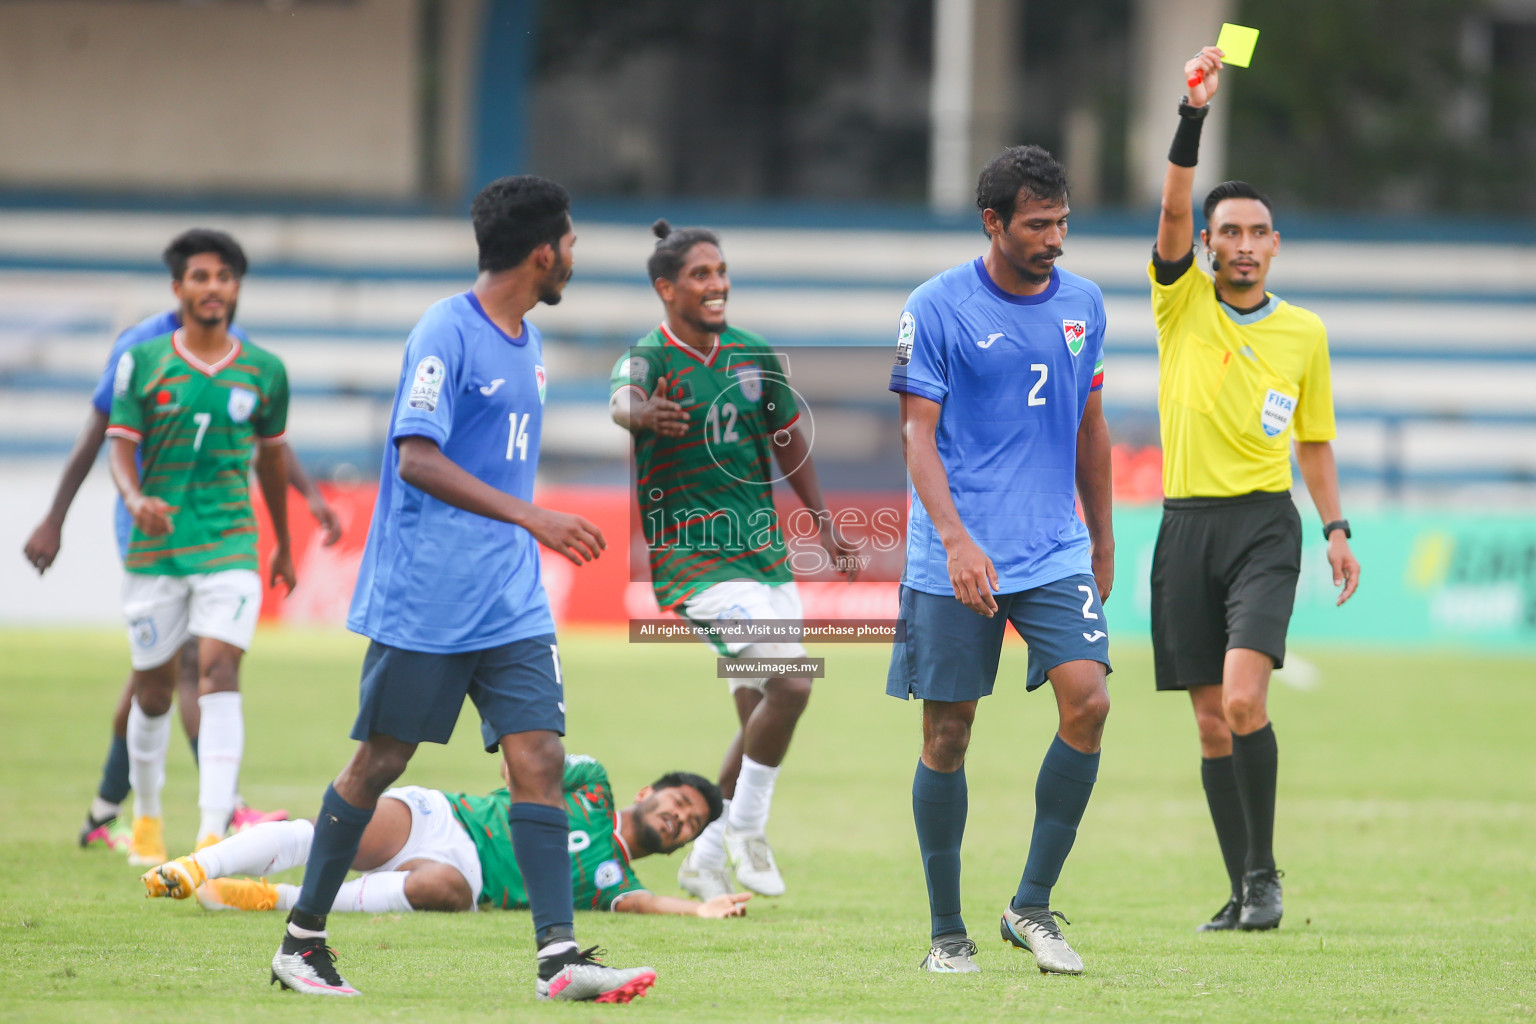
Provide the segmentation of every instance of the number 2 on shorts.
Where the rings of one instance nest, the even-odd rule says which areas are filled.
[[[1085,599],[1082,611],[1084,619],[1095,620],[1099,619],[1098,615],[1090,611],[1094,595],[1092,589],[1088,586],[1084,585],[1080,585],[1076,588],[1085,595]]]

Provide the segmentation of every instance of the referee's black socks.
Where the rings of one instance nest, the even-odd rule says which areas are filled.
[[[1278,756],[1273,724],[1267,724],[1260,729],[1245,735],[1233,734],[1233,766],[1247,830],[1247,848],[1245,870],[1274,870],[1275,864],[1272,850]]]
[[[1242,882],[1248,845],[1247,827],[1231,755],[1202,759],[1201,774],[1208,805],[1223,859],[1230,880],[1232,896],[1240,901],[1242,894]]]

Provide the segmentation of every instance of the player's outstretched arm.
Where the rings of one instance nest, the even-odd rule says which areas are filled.
[[[1338,488],[1336,462],[1330,441],[1303,442],[1298,440],[1295,444],[1297,462],[1315,507],[1325,525],[1343,518]],[[1328,539],[1328,559],[1333,575],[1334,586],[1342,588],[1336,604],[1340,606],[1354,594],[1358,586],[1361,566],[1354,556],[1343,529],[1332,531]]]
[[[814,516],[818,525],[819,539],[838,572],[852,583],[858,575],[858,560],[856,550],[837,530],[822,494],[808,443],[798,427],[792,426],[781,433],[785,435],[784,444],[778,443],[778,434],[774,440],[775,459],[791,486],[804,505]]]
[[[915,490],[934,525],[946,550],[948,570],[956,597],[968,608],[986,617],[992,617],[998,609],[994,595],[999,584],[995,568],[990,559],[973,540],[962,523],[950,492],[946,471],[936,446],[936,429],[942,406],[937,402],[909,393],[901,393],[900,398],[904,458]]]
[[[66,462],[50,509],[29,537],[24,547],[24,557],[42,575],[56,559],[61,546],[61,532],[65,519],[79,488],[90,471],[105,439],[108,417],[93,406]]]
[[[741,917],[746,915],[746,902],[752,897],[750,893],[732,893],[720,895],[706,902],[657,895],[644,891],[638,891],[623,896],[614,903],[612,909],[616,912],[648,914],[665,914],[717,919],[731,917]]]
[[[287,513],[287,487],[290,474],[289,463],[293,461],[285,443],[281,442],[269,444],[264,442],[259,445],[255,465],[256,475],[274,532],[275,546],[272,556],[268,584],[274,587],[280,578],[290,593],[298,584],[291,551],[291,543]]]
[[[1181,121],[1170,149],[1168,166],[1163,187],[1157,241],[1157,254],[1160,259],[1169,262],[1183,259],[1189,253],[1193,234],[1192,194],[1201,128],[1210,101],[1218,89],[1222,51],[1213,46],[1208,46],[1183,66],[1189,90],[1187,104],[1181,110]]]
[[[1076,482],[1083,509],[1084,520],[1090,535],[1092,551],[1092,567],[1101,602],[1107,602],[1113,584],[1115,543],[1112,522],[1112,487],[1110,434],[1103,414],[1102,391],[1094,391],[1089,394],[1077,436]]]
[[[653,431],[661,436],[676,438],[686,436],[690,416],[680,404],[666,397],[667,377],[658,378],[654,392],[648,395],[642,388],[631,384],[620,387],[610,398],[610,415],[616,424],[635,433]]]
[[[335,512],[327,503],[318,488],[303,467],[301,460],[290,447],[287,468],[289,484],[305,498],[309,511],[320,527],[323,534],[322,545],[326,547],[334,545],[342,535],[341,523]]]
[[[141,492],[136,457],[138,442],[121,437],[113,437],[109,446],[108,465],[113,480],[136,526],[148,537],[162,536],[173,532],[173,524],[170,515],[170,506],[160,498],[146,496]]]
[[[526,528],[539,542],[579,565],[597,558],[607,546],[599,529],[581,516],[545,509],[507,494],[475,477],[443,454],[435,441],[424,436],[408,436],[398,440],[399,474],[403,481],[446,503],[469,512]]]

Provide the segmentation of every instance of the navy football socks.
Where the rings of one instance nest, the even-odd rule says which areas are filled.
[[[1100,754],[1082,754],[1056,735],[1045,756],[1036,782],[1036,814],[1027,861],[1018,891],[1011,905],[1015,911],[1023,907],[1048,907],[1051,892],[1074,842],[1077,829],[1095,785]]]
[[[515,858],[524,880],[534,924],[536,946],[541,949],[558,939],[573,935],[573,902],[570,855],[568,850],[569,824],[564,809],[527,802],[511,803],[508,816]]]
[[[932,770],[919,759],[913,783],[913,812],[929,895],[933,937],[966,932],[961,913],[960,886],[961,859],[960,854],[968,808],[968,794],[964,766],[950,774]]]
[[[333,786],[327,786],[316,822],[313,839],[299,897],[295,905],[295,911],[322,922],[334,904],[335,898],[357,854],[362,835],[374,812],[370,809],[358,808],[340,797]]]
[[[103,772],[97,796],[105,802],[116,805],[122,803],[126,798],[130,790],[129,771],[129,755],[126,737],[114,734],[107,759],[103,767]]]

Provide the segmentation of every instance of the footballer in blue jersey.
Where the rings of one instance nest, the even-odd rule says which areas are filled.
[[[1107,712],[1108,634],[1103,609],[1113,578],[1109,437],[1102,411],[1104,305],[1098,286],[1056,266],[1067,230],[1068,196],[1064,170],[1045,150],[1029,145],[1003,151],[979,175],[977,202],[990,245],[984,256],[938,275],[913,291],[902,314],[890,389],[900,394],[904,452],[913,490],[900,608],[906,642],[894,645],[886,692],[924,700],[924,743],[913,786],[914,815],[929,893],[933,943],[923,968],[943,973],[979,971],[960,911],[960,849],[966,814],[964,760],[978,701],[992,691],[1006,625],[1010,623],[1029,645],[1028,689],[1051,683],[1058,703],[1059,727],[1037,776],[1035,822],[1023,877],[999,924],[1003,939],[1031,953],[1041,971],[1076,974],[1084,967],[1061,933],[1049,901],[1096,780],[1101,735]]]
[[[91,410],[68,458],[50,510],[28,538],[23,554],[41,575],[54,563],[61,547],[63,523],[80,486],[96,460],[105,437],[113,396],[113,386],[120,357],[138,344],[170,333],[183,326],[179,308],[152,315],[123,330],[116,338],[91,397]],[[99,787],[78,834],[81,847],[100,844],[132,853],[125,831],[116,825],[120,807],[130,791],[127,725],[133,698],[133,681],[131,675],[123,690],[113,716],[113,737]],[[176,699],[184,729],[197,759],[200,724],[196,639],[189,639],[180,653]],[[295,457],[287,459],[290,484],[304,495],[310,510],[322,527],[327,547],[341,538],[340,522]],[[125,558],[133,521],[120,496],[114,496],[114,528],[119,559]],[[286,812],[264,813],[239,804],[232,827],[286,818]],[[243,344],[250,342],[245,330],[231,324],[228,332]]]
[[[351,734],[360,746],[324,794],[301,890],[272,963],[272,979],[301,994],[343,996],[359,994],[337,972],[325,932],[326,920],[382,794],[404,772],[419,742],[447,743],[467,695],[477,705],[487,751],[502,751],[512,796],[508,817],[513,851],[527,891],[538,953],[537,998],[626,1002],[648,991],[657,976],[650,968],[616,969],[600,963],[575,945],[567,822],[562,785],[565,708],[558,651],[539,566],[540,543],[579,565],[598,557],[605,545],[600,531],[585,518],[532,505],[546,390],[541,337],[524,315],[540,302],[557,304],[571,275],[574,235],[566,190],[540,177],[520,176],[497,179],[475,197],[471,213],[479,252],[479,274],[471,290],[434,304],[408,338],[392,412],[378,497],[348,623],[371,640],[363,663],[359,713]]]

